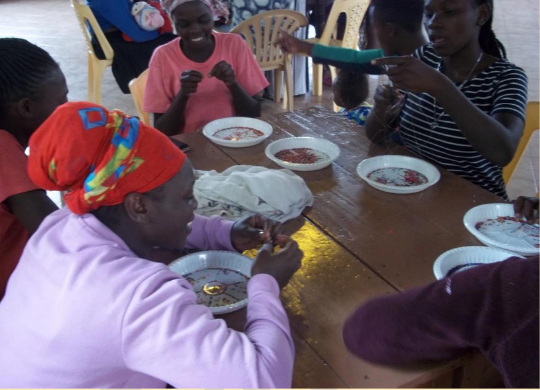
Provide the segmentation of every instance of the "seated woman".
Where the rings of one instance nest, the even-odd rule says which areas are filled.
[[[189,160],[165,135],[132,117],[86,102],[64,104],[55,111],[30,139],[29,174],[36,184],[49,190],[66,190],[67,207],[50,214],[31,238],[11,279],[4,299],[0,304],[0,387],[81,387],[102,388],[165,387],[166,383],[178,388],[233,387],[291,387],[294,352],[287,315],[280,301],[280,291],[301,265],[302,254],[296,242],[268,227],[265,220],[259,216],[235,223],[217,217],[205,218],[194,214],[197,205],[193,195],[194,173]],[[188,247],[201,249],[244,250],[260,245],[264,241],[264,245],[257,255],[247,287],[249,299],[245,334],[228,329],[223,320],[213,318],[209,308],[197,304],[197,298],[188,281],[169,270],[165,263],[150,260],[154,250],[173,251]],[[274,246],[269,242],[275,242],[283,248],[273,255]]]
[[[392,93],[389,87],[381,87],[376,93],[374,108],[366,123],[366,133],[373,142],[382,142],[397,127],[402,140],[409,149],[470,181],[503,198],[508,198],[502,174],[503,167],[511,161],[523,132],[527,99],[527,78],[523,70],[512,64],[506,59],[505,52],[492,30],[493,0],[455,0],[451,2],[440,0],[426,2],[425,12],[431,43],[421,48],[411,57],[395,57],[376,60],[375,65],[389,66],[388,75],[395,88],[404,91],[405,95]],[[393,99],[398,105],[397,121],[393,121],[393,116],[388,114],[390,107],[395,106]]]
[[[27,158],[24,152],[28,145],[30,137],[47,117],[60,105],[66,102],[68,90],[64,76],[58,65],[46,51],[23,39],[13,38],[1,38],[0,43],[0,301],[3,297],[7,282],[17,263],[29,236],[35,232],[43,219],[57,208],[44,192],[29,179],[27,172]]]
[[[535,256],[527,259],[512,257],[504,261],[475,267],[455,273],[429,285],[398,294],[377,298],[356,309],[344,325],[343,336],[345,344],[352,353],[372,363],[390,365],[407,365],[437,361],[446,361],[460,357],[472,350],[479,350],[490,360],[503,376],[507,388],[539,388],[539,257]],[[531,223],[538,223],[538,199],[519,197],[514,206],[516,214],[525,218]]]
[[[192,1],[188,0],[166,0],[163,5],[171,12],[179,38],[157,49],[150,64],[143,106],[145,111],[154,113],[154,126],[167,135],[173,135],[184,132],[194,132],[212,120],[235,116],[256,117],[260,115],[260,103],[258,99],[268,84],[250,49],[239,35],[213,32],[214,20],[212,10],[213,6],[209,0]]]
[[[137,77],[147,68],[154,50],[158,47],[171,41],[177,37],[172,32],[172,27],[167,15],[163,12],[164,25],[159,29],[148,31],[141,27],[136,21],[131,11],[133,3],[131,0],[86,0],[89,6],[114,51],[112,70],[114,76],[122,92],[126,94],[130,93],[128,85],[130,81]],[[93,44],[96,55],[100,58],[105,59],[104,52],[95,38]],[[160,3],[152,0],[151,4],[159,9],[161,8]]]

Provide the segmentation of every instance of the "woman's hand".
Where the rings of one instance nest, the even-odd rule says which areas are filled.
[[[534,197],[527,197],[519,196],[514,203],[514,208],[515,214],[517,218],[525,218],[528,223],[538,223],[538,217],[539,199]]]
[[[193,94],[197,91],[198,85],[202,80],[204,78],[203,74],[197,71],[193,70],[187,70],[182,73],[180,81],[181,82],[180,97],[181,98],[187,99]]]
[[[410,56],[403,56],[401,57],[390,57],[380,58],[372,61],[372,65],[383,66],[388,66],[387,75],[392,82],[395,88],[415,93],[428,93],[433,96],[436,96],[438,92],[444,89],[444,85],[448,80],[443,74],[414,57]]]
[[[282,29],[280,29],[278,40],[273,44],[276,46],[280,46],[283,52],[293,54],[304,54],[310,56],[312,51],[313,45],[312,43],[299,39],[288,33]]]
[[[241,252],[247,250],[256,248],[265,243],[269,243],[273,245],[277,242],[277,236],[282,232],[283,228],[281,223],[278,223],[265,218],[261,214],[256,214],[235,223],[232,228],[231,235],[231,241],[235,249]]]
[[[265,243],[259,252],[255,261],[252,267],[252,276],[259,274],[267,274],[273,276],[278,283],[280,288],[284,288],[292,277],[301,266],[303,256],[303,252],[299,248],[297,242],[286,236],[282,235],[277,235],[277,243],[282,249],[273,255],[273,245],[269,243]]]
[[[389,85],[379,85],[376,90],[374,95],[375,109],[380,112],[387,112],[388,110],[397,106],[400,106],[404,98],[404,95],[400,93],[398,89]]]
[[[230,64],[225,61],[221,61],[215,65],[215,66],[209,74],[208,77],[215,77],[223,82],[228,86],[231,86],[236,80],[234,71]]]

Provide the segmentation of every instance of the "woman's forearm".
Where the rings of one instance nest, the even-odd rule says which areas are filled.
[[[308,54],[313,57],[313,62],[334,66],[343,70],[346,70],[378,75],[384,73],[384,69],[379,66],[372,65],[371,60],[384,57],[384,53],[381,49],[367,50],[360,51],[355,49],[351,49],[333,46],[327,46],[318,44],[314,44]]]
[[[512,159],[519,141],[521,133],[519,129],[522,125],[522,121],[515,117],[507,127],[496,119],[485,113],[470,101],[449,79],[445,78],[445,81],[434,91],[433,95],[446,112],[452,119],[474,149],[478,151],[481,155],[489,161],[499,166],[506,166]]]
[[[260,102],[255,98],[249,95],[242,87],[239,83],[235,81],[228,87],[233,99],[233,104],[235,111],[236,116],[254,117],[258,117],[261,115],[261,111]]]
[[[179,93],[175,98],[166,112],[155,118],[154,127],[169,136],[180,134],[183,132],[185,124],[185,111],[189,97],[181,96]]]

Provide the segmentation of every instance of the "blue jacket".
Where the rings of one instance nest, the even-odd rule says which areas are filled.
[[[146,31],[139,26],[131,14],[131,4],[130,0],[87,0],[87,4],[95,15],[96,19],[103,31],[105,31],[112,27],[115,27],[130,37],[136,42],[143,42],[155,39],[159,36],[159,32],[155,31]]]

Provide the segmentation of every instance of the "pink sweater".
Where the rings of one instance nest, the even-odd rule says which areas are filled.
[[[63,208],[47,217],[28,243],[17,267],[9,281],[5,298],[0,304],[0,387],[76,387],[95,388],[164,387],[166,383],[176,387],[219,388],[291,387],[294,350],[287,317],[279,298],[279,289],[275,279],[267,275],[256,275],[248,283],[248,320],[244,334],[230,330],[223,320],[214,319],[208,308],[196,304],[196,297],[187,281],[170,271],[165,265],[138,258],[120,238],[91,215],[77,216]],[[230,236],[231,223],[214,217],[209,219],[197,215],[188,242],[202,249],[231,249]]]

